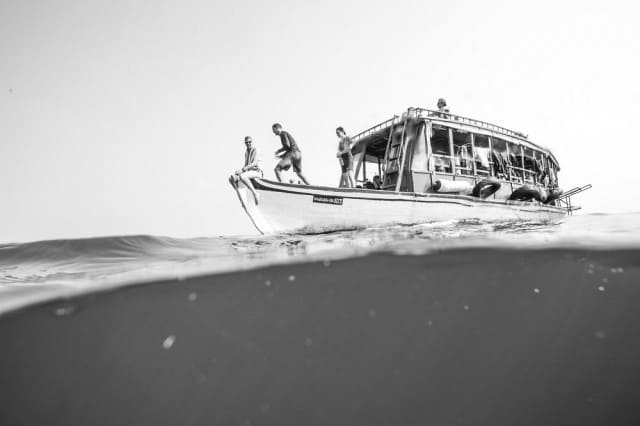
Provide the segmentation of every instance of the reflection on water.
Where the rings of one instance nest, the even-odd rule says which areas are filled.
[[[161,278],[180,279],[192,275],[250,268],[267,264],[343,258],[384,250],[399,254],[421,254],[439,250],[480,247],[546,248],[551,247],[609,249],[640,246],[640,214],[618,214],[614,215],[589,215],[570,217],[559,223],[519,222],[485,222],[477,220],[448,221],[406,226],[392,226],[361,229],[311,235],[286,235],[181,239],[149,236],[110,237],[76,240],[62,240],[0,245],[0,308],[19,295],[48,291],[54,288],[77,289],[97,288],[131,282],[156,280]]]

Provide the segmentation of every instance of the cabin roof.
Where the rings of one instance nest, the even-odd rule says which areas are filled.
[[[354,151],[359,151],[359,147],[363,144],[369,145],[379,140],[386,140],[392,127],[406,119],[421,119],[439,123],[455,128],[501,137],[509,142],[518,144],[548,154],[559,170],[559,163],[551,151],[547,148],[529,141],[525,134],[490,123],[470,118],[449,113],[442,113],[432,110],[420,108],[410,108],[400,116],[397,115],[374,126],[352,137],[354,144]]]

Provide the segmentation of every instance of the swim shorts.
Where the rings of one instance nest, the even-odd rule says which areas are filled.
[[[302,172],[301,153],[300,151],[288,151],[282,158],[278,164],[278,169],[288,170],[292,165],[294,172],[298,173]]]
[[[346,173],[348,171],[352,171],[353,169],[353,159],[352,155],[348,154],[343,154],[341,157],[341,163],[342,173]]]

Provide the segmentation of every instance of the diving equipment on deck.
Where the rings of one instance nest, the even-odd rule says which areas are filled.
[[[441,193],[456,193],[466,195],[471,194],[473,188],[468,181],[457,181],[442,179],[434,181],[433,187],[434,191]]]

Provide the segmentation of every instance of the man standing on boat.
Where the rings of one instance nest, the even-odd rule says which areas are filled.
[[[272,126],[272,130],[274,134],[280,137],[282,148],[278,149],[275,153],[276,156],[281,158],[274,170],[277,178],[279,182],[282,182],[282,178],[281,174],[282,170],[287,170],[293,166],[293,170],[306,185],[310,184],[302,173],[301,158],[301,152],[296,142],[289,132],[283,130],[282,125],[278,123],[274,123]]]
[[[352,142],[342,127],[338,127],[336,130],[336,135],[338,136],[339,140],[338,150],[336,155],[340,161],[342,172],[339,187],[349,187],[347,188],[355,187],[355,183],[353,175],[353,157],[351,152]]]
[[[246,146],[245,157],[245,162],[243,167],[230,176],[229,180],[236,189],[239,181],[242,181],[254,196],[256,206],[259,202],[259,197],[251,181],[252,178],[262,178],[263,174],[260,168],[256,149],[252,142],[252,138],[249,136],[245,136],[244,141]]]

